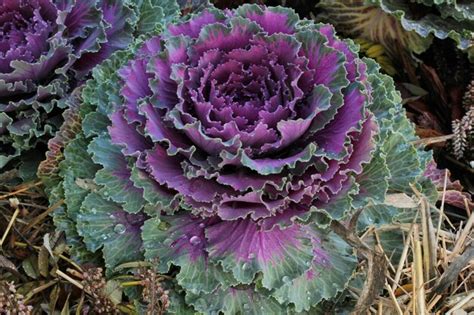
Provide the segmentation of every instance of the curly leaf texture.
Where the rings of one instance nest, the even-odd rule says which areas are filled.
[[[72,91],[83,83],[90,73],[92,68],[110,56],[115,51],[127,48],[132,41],[133,35],[137,36],[141,32],[148,32],[147,23],[156,25],[155,20],[166,13],[159,7],[151,18],[142,18],[141,10],[149,4],[149,0],[138,3],[126,0],[69,0],[65,1],[53,0],[9,0],[0,2],[0,171],[20,167],[20,174],[26,177],[35,172],[37,163],[42,156],[41,151],[48,140],[58,129],[63,121],[62,112],[75,99],[69,99]],[[21,172],[28,169],[33,171],[28,174]]]
[[[119,52],[93,71],[93,78],[84,89],[81,116],[82,130],[66,146],[60,168],[61,184],[51,188],[51,201],[64,197],[66,203],[56,211],[55,222],[68,236],[78,259],[93,252],[103,256],[110,275],[120,263],[143,259],[160,262],[156,266],[160,273],[178,269],[175,282],[183,296],[172,301],[177,310],[182,303],[203,314],[281,314],[287,310],[316,312],[321,301],[330,299],[345,288],[357,264],[352,248],[327,228],[327,220],[344,220],[362,206],[368,209],[359,227],[390,222],[408,210],[385,204],[386,193],[411,193],[410,183],[431,189],[423,181],[423,169],[431,156],[410,144],[415,138],[412,126],[407,120],[392,80],[379,72],[379,67],[372,59],[359,59],[354,42],[337,38],[332,26],[300,19],[290,8],[244,5],[234,10],[222,11],[212,7],[168,25],[156,35],[138,39],[130,50]]]
[[[320,19],[325,20],[331,20],[344,33],[353,36],[359,36],[365,39],[379,43],[395,54],[399,46],[403,47],[416,53],[421,53],[428,49],[434,37],[442,39],[450,38],[455,41],[459,49],[466,50],[472,62],[474,57],[473,53],[474,31],[474,4],[470,1],[448,1],[418,0],[414,1],[376,0],[339,0],[335,1],[323,0],[317,6],[323,10]]]

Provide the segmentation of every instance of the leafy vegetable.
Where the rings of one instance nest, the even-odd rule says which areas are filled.
[[[404,47],[416,53],[422,53],[430,46],[433,36],[441,39],[452,38],[461,50],[467,50],[472,59],[472,54],[474,22],[474,3],[468,1],[428,0],[404,1],[394,0],[343,0],[333,1],[323,0],[317,5],[323,9],[322,20],[333,20],[339,28],[346,33],[364,38],[382,44],[396,53],[397,45]]]
[[[378,4],[383,10],[399,18],[402,25],[407,31],[414,31],[425,38],[432,36],[442,39],[450,38],[456,41],[459,48],[465,50],[473,45],[474,15],[474,3],[469,1],[431,0],[417,0],[413,2],[407,1],[379,0],[374,2]]]
[[[118,264],[145,258],[153,262],[158,261],[157,270],[167,273],[173,265],[179,267],[176,277],[177,284],[183,289],[184,299],[177,298],[170,303],[176,310],[180,300],[202,313],[278,314],[291,307],[297,312],[314,310],[321,301],[330,299],[344,289],[357,263],[351,247],[326,227],[327,220],[344,220],[358,208],[367,206],[369,210],[360,226],[365,227],[376,218],[378,224],[389,222],[403,212],[395,206],[384,204],[386,193],[411,193],[410,185],[422,180],[424,166],[431,157],[409,143],[415,138],[411,124],[406,120],[400,97],[390,78],[379,73],[379,67],[370,59],[359,60],[354,42],[338,39],[332,26],[299,20],[294,11],[285,8],[244,5],[232,11],[222,11],[212,7],[168,26],[163,32],[146,40],[139,38],[131,50],[119,52],[93,71],[93,78],[83,90],[82,129],[66,146],[60,168],[61,183],[51,189],[51,201],[65,198],[65,205],[56,211],[55,222],[60,229],[65,231],[79,259],[89,251],[102,254],[110,276]]]
[[[93,67],[111,55],[114,51],[126,48],[131,41],[135,14],[130,5],[121,0],[66,1],[46,0],[18,1],[9,0],[0,2],[1,31],[0,44],[0,170],[18,166],[20,154],[24,163],[37,162],[43,155],[38,151],[33,151],[39,143],[45,143],[50,136],[54,134],[62,122],[61,110],[67,106],[67,99],[74,88],[80,84]]]

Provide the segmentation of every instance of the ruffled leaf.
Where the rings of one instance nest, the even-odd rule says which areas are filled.
[[[123,204],[123,209],[131,213],[138,213],[142,207],[144,202],[141,197],[143,192],[142,189],[135,187],[130,179],[131,175],[131,171],[128,166],[126,159],[121,153],[119,148],[110,143],[110,140],[104,136],[99,136],[90,143],[88,150],[92,156],[93,161],[98,164],[104,167],[96,173],[94,180],[95,183],[102,186],[100,192],[112,201]]]
[[[82,178],[67,172],[68,158],[62,174],[67,206],[72,205],[71,217],[89,250],[102,251],[107,264],[112,267],[131,258],[125,252],[131,251],[134,258],[140,259],[142,245],[145,259],[155,263],[159,272],[173,274],[178,303],[191,305],[199,312],[252,313],[317,312],[321,301],[330,299],[345,287],[355,266],[355,259],[347,245],[322,227],[330,227],[330,220],[344,220],[358,208],[365,208],[358,226],[362,230],[373,224],[382,224],[410,216],[415,208],[396,205],[388,198],[413,184],[423,192],[430,192],[430,185],[422,179],[422,169],[431,157],[410,145],[415,138],[413,128],[404,115],[400,96],[389,77],[381,75],[374,61],[357,59],[355,43],[340,40],[331,26],[298,20],[293,10],[247,5],[233,11],[221,11],[211,7],[171,25],[159,35],[146,40],[139,38],[128,51],[118,52],[93,71],[93,79],[84,87],[83,130],[88,139],[81,139],[95,166],[94,173]],[[143,29],[152,30],[153,10],[158,17],[163,10],[153,8],[154,1],[137,2],[137,9],[146,8],[147,13],[142,23]]]
[[[176,278],[179,284],[186,289],[195,294],[202,293],[210,293],[219,286],[226,287],[236,282],[231,275],[223,271],[221,267],[210,262],[208,255],[205,249],[207,241],[204,234],[204,230],[209,220],[198,219],[185,214],[170,216],[163,216],[161,219],[157,218],[153,218],[146,221],[143,227],[142,236],[144,241],[145,257],[150,260],[159,259],[159,264],[158,269],[162,272],[167,272],[171,264],[181,267],[180,271]]]
[[[285,307],[278,303],[275,299],[268,297],[268,293],[261,292],[257,292],[251,287],[247,288],[231,288],[225,289],[217,288],[214,292],[207,294],[195,295],[191,294],[186,296],[187,303],[192,304],[195,308],[197,310],[204,313],[212,314],[221,312],[225,314],[281,314],[285,313]]]
[[[296,312],[308,311],[322,300],[328,300],[344,289],[348,281],[351,277],[357,264],[357,260],[353,253],[351,247],[336,235],[331,233],[321,236],[321,241],[315,241],[314,258],[311,265],[311,269],[292,281],[288,278],[283,286],[275,291],[272,295],[281,303],[293,303]]]
[[[98,193],[92,193],[87,196],[82,204],[77,220],[77,228],[79,233],[83,238],[86,245],[89,250],[94,252],[103,246],[102,250],[106,265],[109,269],[125,262],[136,261],[142,259],[142,252],[141,227],[147,217],[142,214],[130,214],[122,210],[120,206],[104,199]]]
[[[211,261],[221,264],[226,271],[231,271],[236,279],[243,283],[251,283],[258,272],[262,273],[262,283],[264,287],[271,289],[283,285],[284,277],[294,279],[308,270],[313,256],[312,252],[311,235],[298,225],[283,229],[276,227],[269,231],[261,230],[256,223],[249,219],[219,222],[206,228],[207,247]]]
[[[137,3],[140,13],[140,17],[137,26],[137,31],[142,34],[148,34],[157,31],[165,21],[168,22],[172,20],[178,13],[179,9],[178,5],[175,0],[169,0],[165,1],[159,0],[142,0]]]
[[[474,27],[474,4],[467,4],[459,5],[455,3],[448,2],[444,3],[428,4],[419,1],[416,5],[410,7],[410,3],[405,1],[381,0],[376,2],[383,10],[399,18],[403,27],[409,31],[414,31],[425,38],[431,35],[441,39],[451,38],[457,42],[459,49],[466,49],[472,46],[472,31]],[[412,8],[421,11],[425,10],[427,14],[419,15],[412,11]],[[437,8],[432,11],[431,6]]]

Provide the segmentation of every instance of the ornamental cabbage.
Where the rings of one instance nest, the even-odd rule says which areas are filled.
[[[429,0],[417,0],[411,3],[407,1],[379,0],[376,1],[383,10],[399,18],[403,27],[409,31],[413,30],[425,38],[431,35],[441,39],[451,38],[456,41],[460,49],[466,49],[473,45],[474,17],[474,4],[470,1],[455,1],[443,0],[439,1]]]
[[[359,208],[365,208],[358,227],[390,222],[404,211],[384,202],[387,193],[411,193],[410,183],[423,190],[423,168],[430,157],[410,144],[415,138],[412,126],[407,120],[392,80],[379,72],[379,67],[370,59],[359,59],[355,43],[337,38],[332,26],[299,19],[294,11],[286,8],[244,5],[234,10],[221,11],[212,7],[167,26],[159,35],[138,39],[130,50],[119,52],[93,71],[93,78],[82,92],[83,104],[80,110],[82,128],[64,150],[65,159],[60,163],[60,183],[51,189],[51,203],[64,198],[66,204],[56,209],[54,220],[59,229],[65,231],[76,257],[80,259],[92,252],[101,253],[110,276],[122,263],[145,259],[155,263],[158,271],[175,275],[177,296],[171,303],[175,310],[183,305],[202,313],[279,314],[290,308],[296,312],[315,311],[321,301],[330,299],[345,288],[357,264],[352,248],[328,228],[329,220],[344,220]]]
[[[133,23],[136,19],[134,11],[124,0],[79,0],[75,1],[43,0],[22,1],[18,0],[7,0],[0,2],[0,135],[0,172],[7,164],[15,168],[18,164],[18,156],[23,155],[24,162],[41,157],[37,150],[33,152],[38,142],[46,142],[49,137],[54,134],[61,123],[61,109],[66,107],[67,99],[72,90],[81,83],[93,67],[107,58],[115,51],[126,48],[132,40]],[[28,155],[29,150],[34,154]]]
[[[433,36],[441,39],[452,38],[461,50],[467,50],[471,60],[474,60],[474,50],[473,46],[474,40],[474,5],[473,1],[423,0],[410,1],[406,0],[339,0],[335,1],[323,0],[317,5],[324,10],[321,17],[325,20],[330,19],[335,21],[337,27],[341,27],[346,33],[358,35],[374,41],[382,43],[388,47],[393,46],[394,42],[416,53],[421,53],[427,49],[432,42]]]

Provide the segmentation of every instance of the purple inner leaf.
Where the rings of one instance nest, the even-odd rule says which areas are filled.
[[[264,261],[284,257],[287,244],[297,249],[305,245],[298,240],[301,225],[317,207],[342,199],[353,193],[354,176],[361,173],[363,165],[369,162],[374,148],[373,135],[378,131],[373,118],[365,109],[370,93],[363,64],[344,42],[335,37],[333,28],[313,25],[298,31],[296,17],[281,9],[255,6],[245,6],[235,12],[203,11],[186,22],[169,27],[163,34],[146,41],[131,61],[120,70],[123,86],[121,93],[125,101],[123,108],[111,115],[112,125],[110,129],[113,142],[123,147],[123,154],[135,157],[141,174],[165,189],[176,192],[183,208],[189,210],[196,220],[213,218],[213,224],[206,228],[206,243],[202,234],[191,236],[212,256],[222,256],[231,252],[240,260],[253,253]],[[188,248],[190,234],[176,239],[173,248]],[[269,286],[279,282],[270,278],[266,280]]]

